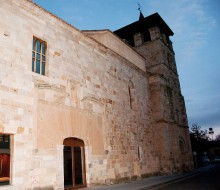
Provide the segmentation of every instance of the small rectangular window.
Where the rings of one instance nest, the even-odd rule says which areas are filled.
[[[171,88],[167,86],[166,91],[168,107],[170,114],[170,119],[175,120],[174,105],[173,96],[173,92]]]
[[[32,59],[32,71],[39,74],[44,75],[45,75],[46,56],[46,49],[47,45],[45,41],[42,41],[42,40],[35,37],[33,37],[33,42]]]
[[[0,186],[2,185],[6,185],[10,184],[10,152],[10,136],[8,135],[0,134]]]

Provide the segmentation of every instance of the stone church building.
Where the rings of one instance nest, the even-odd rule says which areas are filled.
[[[193,167],[187,120],[184,99],[181,92],[172,44],[168,38],[174,34],[158,13],[156,13],[144,18],[141,13],[139,20],[113,32],[109,30],[98,30],[81,31],[72,26],[29,0],[1,0],[0,9],[0,125],[0,190],[58,190],[78,188],[98,184],[106,184],[146,177],[151,175],[177,173],[189,170]]]

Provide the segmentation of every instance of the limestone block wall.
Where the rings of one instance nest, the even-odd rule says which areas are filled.
[[[114,182],[118,180],[134,178],[159,172],[159,158],[154,146],[154,137],[149,99],[149,87],[147,75],[127,60],[86,36],[81,32],[35,5],[31,1],[21,0],[2,0],[0,8],[1,15],[0,22],[0,44],[1,48],[0,65],[0,133],[11,135],[11,164],[10,185],[2,187],[0,189],[11,189],[15,190],[41,188],[50,189],[63,189],[63,139],[70,137],[76,137],[81,139],[85,142],[86,174],[87,184]],[[33,36],[39,38],[47,43],[45,76],[34,73],[31,70]]]

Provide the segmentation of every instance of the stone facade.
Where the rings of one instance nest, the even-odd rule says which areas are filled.
[[[81,147],[82,171],[82,181],[78,184],[89,185],[115,182],[143,177],[160,173],[169,173],[192,169],[192,161],[184,99],[181,94],[174,56],[171,43],[166,44],[158,28],[150,28],[151,41],[143,44],[140,39],[136,47],[131,47],[110,31],[80,31],[28,0],[2,0],[0,8],[1,15],[0,20],[0,44],[1,48],[0,69],[0,137],[10,137],[10,169],[9,186],[0,181],[0,189],[9,190],[48,189],[64,190],[65,171],[64,162],[64,147],[71,147],[68,143],[73,139],[73,143],[80,139],[84,144],[74,146]],[[32,71],[33,39],[39,39],[46,44],[46,62],[44,75]],[[4,148],[0,148],[0,154],[4,154]],[[73,171],[76,176],[77,171]],[[75,149],[71,149],[75,153]]]

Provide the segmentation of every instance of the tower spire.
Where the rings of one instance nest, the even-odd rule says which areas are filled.
[[[141,10],[141,6],[139,2],[137,2],[138,7],[138,11],[140,11],[139,20],[140,21],[144,19],[144,17]]]

